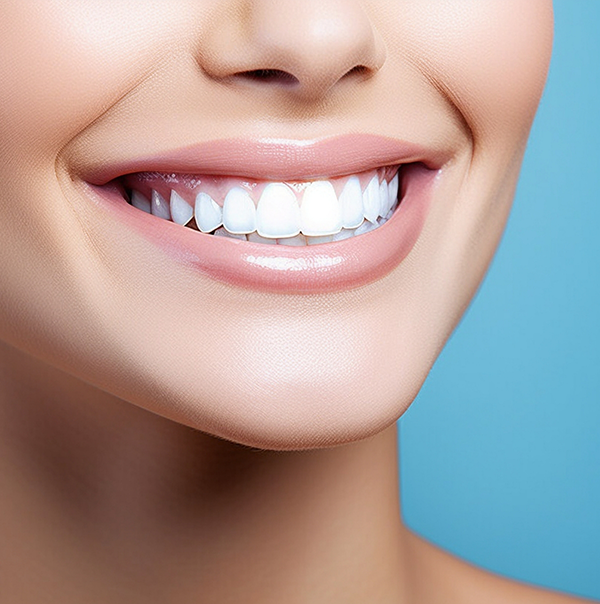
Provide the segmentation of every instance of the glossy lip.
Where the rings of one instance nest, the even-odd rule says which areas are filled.
[[[109,162],[86,170],[84,178],[89,184],[104,185],[116,178],[130,173],[147,172],[206,174],[278,181],[308,180],[322,177],[327,178],[359,173],[371,169],[391,165],[421,162],[429,169],[438,170],[450,159],[450,152],[440,149],[428,149],[421,145],[373,134],[348,134],[319,140],[252,139],[228,139],[205,142],[177,149],[114,163]]]
[[[179,263],[192,267],[210,278],[235,286],[261,291],[295,294],[316,294],[353,289],[378,280],[393,270],[409,254],[421,232],[426,218],[437,174],[449,157],[441,151],[427,151],[421,146],[370,134],[352,134],[316,141],[300,141],[232,139],[208,142],[165,153],[98,167],[84,175],[84,181],[98,204],[145,237]],[[204,234],[145,213],[127,204],[114,179],[128,173],[149,171],[237,176],[249,178],[287,181],[347,175],[391,164],[402,164],[401,204],[387,223],[368,233],[341,241],[303,247],[261,244]]]

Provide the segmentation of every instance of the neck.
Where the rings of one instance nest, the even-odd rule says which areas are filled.
[[[299,452],[260,451],[216,439],[128,404],[3,345],[0,349],[0,515],[8,528],[10,549],[0,547],[0,568],[8,569],[0,581],[14,591],[55,589],[64,601],[84,601],[93,592],[98,602],[115,601],[116,594],[129,593],[128,602],[226,602],[362,602],[406,602],[408,530],[401,523],[399,507],[396,426],[391,427],[370,439],[334,448]],[[33,591],[28,601],[39,601],[41,594]],[[32,572],[39,580],[30,582]]]

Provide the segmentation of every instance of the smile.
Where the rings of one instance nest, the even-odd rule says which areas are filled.
[[[205,233],[257,243],[297,246],[310,245],[339,241],[363,234],[382,226],[391,216],[398,204],[399,167],[388,167],[349,176],[311,181],[284,182],[250,181],[238,178],[156,173],[137,173],[121,179],[132,206],[158,217]]]
[[[423,228],[434,186],[445,158],[417,146],[374,135],[347,135],[316,142],[258,141],[224,140],[103,167],[84,176],[85,185],[99,206],[154,243],[159,253],[167,253],[175,262],[190,266],[211,278],[232,285],[262,291],[297,294],[323,293],[351,289],[371,283],[392,271],[411,251]]]

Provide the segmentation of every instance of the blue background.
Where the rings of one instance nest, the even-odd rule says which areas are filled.
[[[502,244],[480,292],[436,364],[418,398],[400,422],[403,511],[406,524],[431,541],[480,566],[514,578],[600,600],[600,20],[600,0],[555,0],[555,44],[548,85],[532,132],[513,212]]]

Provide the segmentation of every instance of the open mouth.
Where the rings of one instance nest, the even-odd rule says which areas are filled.
[[[153,244],[156,254],[165,254],[176,264],[196,271],[215,280],[240,287],[280,293],[322,293],[351,289],[376,281],[397,267],[412,249],[423,228],[437,178],[451,153],[445,149],[427,149],[415,144],[371,134],[348,134],[315,141],[267,139],[228,139],[209,141],[150,156],[141,156],[114,163],[97,163],[86,168],[78,181],[110,220],[117,220]]]
[[[117,180],[132,207],[163,219],[208,234],[259,243],[293,246],[313,245],[344,240],[375,230],[387,221],[398,206],[402,166],[395,165],[378,168],[351,175],[326,179],[286,181],[249,180],[235,177],[152,172],[141,172],[125,175]]]

